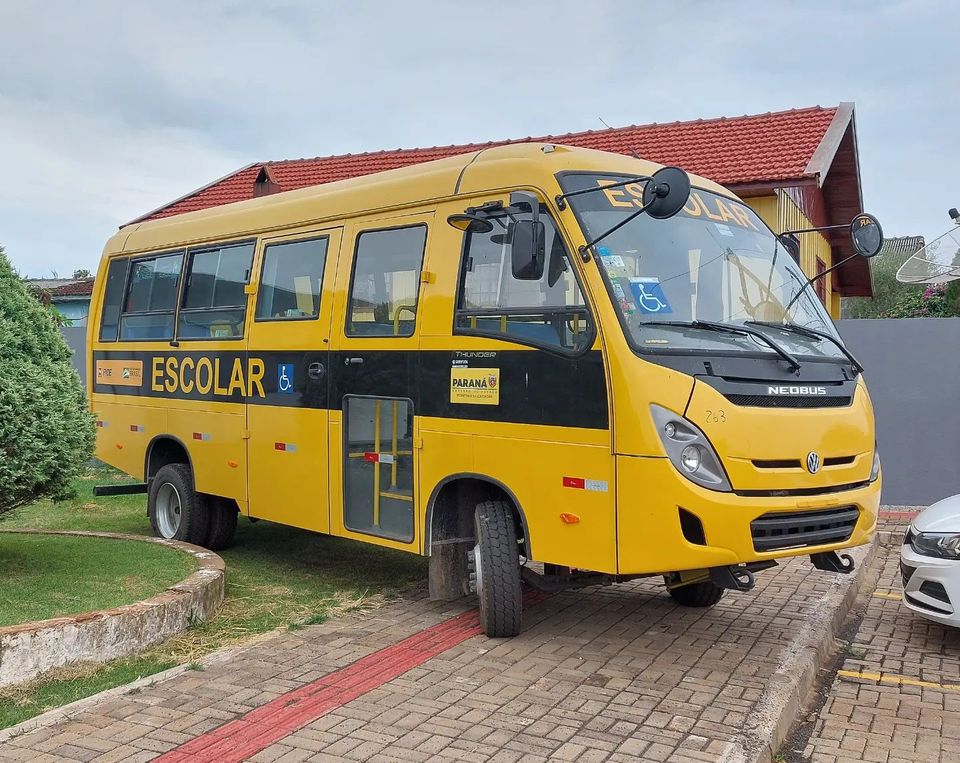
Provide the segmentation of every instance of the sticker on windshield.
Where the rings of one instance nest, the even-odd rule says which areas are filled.
[[[608,254],[601,254],[601,260],[605,267],[608,271],[614,268],[623,268],[625,265],[622,257],[618,255]]]
[[[721,235],[731,237],[735,236],[734,232],[727,225],[719,223],[713,223]]]
[[[630,278],[630,288],[639,312],[645,314],[662,314],[673,313],[658,278],[652,277]]]

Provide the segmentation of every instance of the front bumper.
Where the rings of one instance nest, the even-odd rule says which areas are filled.
[[[660,573],[741,564],[848,548],[869,542],[875,530],[882,480],[841,492],[796,496],[746,497],[701,488],[680,475],[668,459],[617,456],[618,504],[617,510],[618,574]],[[846,540],[765,550],[751,529],[751,523],[765,515],[798,514],[830,510],[855,509],[858,515]],[[689,529],[691,521],[680,510],[696,518],[702,528],[702,539]]]
[[[960,561],[927,556],[916,553],[910,545],[903,545],[901,549],[901,570],[904,595],[903,602],[907,608],[926,618],[951,626],[960,627]]]

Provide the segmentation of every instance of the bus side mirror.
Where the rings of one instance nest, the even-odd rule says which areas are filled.
[[[543,276],[545,264],[545,227],[541,221],[521,220],[510,224],[507,237],[511,244],[511,264],[513,277],[518,280],[526,280],[539,281]]]
[[[851,242],[856,253],[866,258],[872,258],[880,252],[884,241],[881,226],[875,217],[869,214],[863,213],[856,216],[851,223],[850,230]]]

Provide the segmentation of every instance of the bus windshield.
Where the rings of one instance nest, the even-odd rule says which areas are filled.
[[[793,258],[752,209],[736,200],[694,187],[687,203],[675,217],[659,221],[642,214],[604,238],[594,248],[613,301],[632,344],[640,351],[743,351],[771,353],[775,350],[755,334],[760,331],[792,354],[832,359],[845,357],[835,342],[839,337],[815,290]],[[639,183],[579,195],[569,200],[589,242],[642,208],[643,185]],[[623,176],[576,173],[560,177],[565,192],[606,185],[628,179]],[[719,323],[746,331],[720,330]]]

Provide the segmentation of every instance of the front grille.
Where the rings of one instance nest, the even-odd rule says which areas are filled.
[[[763,469],[799,469],[804,467],[799,459],[758,459],[751,462],[756,468]],[[837,457],[827,457],[823,459],[823,467],[829,467],[845,465],[851,465],[855,460],[855,456],[839,456]]]
[[[759,395],[727,394],[727,399],[734,404],[740,406],[774,408],[817,408],[844,407],[851,404],[851,396],[793,396]]]
[[[789,469],[793,468],[798,469],[803,467],[799,459],[770,459],[768,460],[753,460],[752,463],[756,468],[765,469]]]
[[[859,510],[855,507],[849,506],[833,509],[802,512],[773,512],[766,514],[751,522],[751,532],[755,550],[760,552],[841,542],[849,539],[859,517]]]
[[[855,460],[855,456],[849,455],[850,456],[828,457],[824,458],[823,462],[823,466],[826,467],[846,465],[852,464]]]

